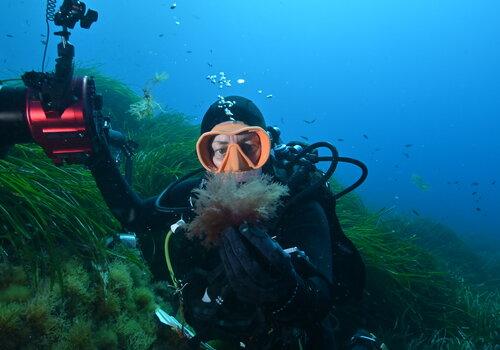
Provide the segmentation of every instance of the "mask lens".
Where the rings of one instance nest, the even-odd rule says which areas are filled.
[[[262,147],[261,142],[259,135],[255,132],[245,132],[237,135],[237,143],[244,154],[252,161],[253,165],[255,165],[258,163],[260,156]]]

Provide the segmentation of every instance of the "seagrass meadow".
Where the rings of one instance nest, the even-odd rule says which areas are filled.
[[[0,341],[1,349],[181,349],[183,345],[176,335],[160,328],[153,310],[157,305],[169,312],[174,301],[173,289],[164,282],[154,282],[138,251],[120,246],[108,248],[105,241],[121,228],[103,201],[90,172],[82,166],[55,167],[38,146],[17,144],[0,163]],[[487,259],[475,253],[449,229],[429,220],[394,216],[389,210],[369,211],[359,196],[350,193],[337,203],[337,213],[347,234],[359,248],[367,266],[367,286],[363,301],[357,306],[338,306],[333,312],[342,325],[340,338],[359,325],[376,333],[390,349],[498,349],[500,339],[498,318],[500,310],[499,265],[498,258]],[[155,109],[154,101],[138,95],[121,82],[106,76],[91,68],[84,68],[77,73],[95,76],[98,91],[104,95],[105,113],[112,116],[112,125],[140,144],[134,159],[134,188],[144,197],[157,194],[175,178],[198,167],[194,147],[199,128],[180,113]],[[138,119],[141,110],[148,114]]]

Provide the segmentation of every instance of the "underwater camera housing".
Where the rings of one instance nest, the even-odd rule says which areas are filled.
[[[22,75],[23,87],[8,87],[0,84],[0,157],[5,155],[10,147],[17,143],[27,143],[34,142],[41,146],[55,164],[60,165],[64,163],[83,163],[102,143],[98,139],[106,136],[110,127],[108,118],[102,117],[102,97],[96,93],[94,80],[89,77],[73,77],[74,46],[68,42],[70,34],[67,28],[73,28],[79,20],[82,28],[89,28],[92,23],[96,21],[98,16],[96,11],[88,10],[83,2],[74,0],[65,0],[59,10],[53,17],[55,24],[63,27],[61,31],[54,33],[62,38],[57,47],[58,56],[54,72],[48,73],[31,71]]]
[[[33,86],[12,88],[6,87],[0,89],[0,148],[5,149],[12,145],[19,143],[29,143],[34,142],[43,148],[47,156],[52,159],[55,164],[60,165],[64,163],[83,163],[93,152],[94,139],[100,135],[107,124],[105,119],[100,112],[102,105],[102,98],[96,94],[94,81],[88,77],[78,77],[70,81],[71,102],[66,105],[51,104],[50,96],[46,95],[40,90]],[[61,106],[61,110],[53,108],[50,105]]]

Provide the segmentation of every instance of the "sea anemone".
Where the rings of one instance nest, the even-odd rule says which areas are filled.
[[[223,230],[231,226],[238,226],[245,221],[251,223],[260,223],[273,218],[276,214],[277,210],[282,204],[281,198],[288,194],[288,187],[275,182],[267,175],[261,175],[253,177],[246,182],[240,183],[233,174],[216,174],[209,177],[202,187],[192,191],[197,196],[193,206],[196,216],[187,226],[187,235],[191,238],[196,237],[201,239],[204,245],[208,246],[216,244]]]

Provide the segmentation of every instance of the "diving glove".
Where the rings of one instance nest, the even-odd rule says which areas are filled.
[[[261,306],[273,317],[279,320],[293,323],[300,322],[306,322],[323,318],[329,310],[331,300],[330,295],[330,286],[323,279],[315,277],[305,278],[298,274],[290,255],[282,249],[280,245],[269,237],[267,233],[255,225],[241,224],[237,230],[233,227],[226,229],[223,233],[219,252],[227,277],[232,288],[241,300]],[[310,264],[307,258],[303,263]],[[301,267],[296,266],[301,270],[305,270]]]
[[[230,227],[223,232],[219,252],[227,277],[232,288],[240,299],[253,304],[260,305],[267,303],[276,303],[288,297],[297,284],[298,276],[293,267],[290,256],[274,241],[262,230],[253,225],[243,224],[237,229]]]

